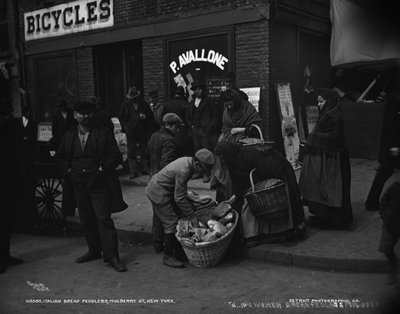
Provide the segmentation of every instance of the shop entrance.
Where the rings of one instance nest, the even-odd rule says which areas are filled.
[[[104,109],[113,117],[118,116],[119,111],[124,100],[130,83],[134,81],[142,92],[143,90],[142,50],[141,41],[131,41],[126,42],[93,47],[96,77],[96,94],[102,98]]]

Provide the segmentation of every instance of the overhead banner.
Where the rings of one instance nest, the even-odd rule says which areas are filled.
[[[384,16],[390,12],[379,12],[376,8],[383,8],[378,6],[378,2],[349,0],[331,0],[331,18],[332,26],[331,49],[331,62],[332,66],[347,65],[385,61],[400,58],[400,39],[398,35],[398,25],[393,26],[392,21]]]
[[[26,41],[65,35],[85,31],[114,26],[113,5],[113,0],[80,0],[30,12],[24,13],[24,32]]]

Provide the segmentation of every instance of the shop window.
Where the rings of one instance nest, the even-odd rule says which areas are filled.
[[[208,92],[210,97],[219,95],[220,90],[220,86],[219,82],[222,82],[227,74],[233,67],[232,53],[230,47],[230,32],[211,35],[203,35],[167,40],[168,53],[167,60],[167,67],[169,82],[169,91],[172,96],[177,86],[181,85],[187,88],[190,94],[190,86],[193,80],[200,79],[208,85]]]
[[[74,59],[72,53],[62,53],[58,54],[53,54],[39,57],[35,59],[35,68],[37,81],[36,84],[38,100],[38,115],[39,121],[51,121],[57,109],[57,104],[60,99],[66,99],[71,108],[77,96],[77,89]]]

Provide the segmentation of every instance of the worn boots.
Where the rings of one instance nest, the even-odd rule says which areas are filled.
[[[179,243],[177,241],[174,234],[166,234],[164,235],[165,247],[165,253],[163,259],[163,264],[166,266],[176,268],[183,268],[184,264],[177,259],[177,258],[173,256],[175,248]]]

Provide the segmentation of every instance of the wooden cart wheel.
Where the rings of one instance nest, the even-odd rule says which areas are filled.
[[[62,181],[56,178],[39,178],[38,183],[36,188],[36,192],[37,208],[39,216],[46,222],[60,222],[64,220],[64,216],[61,210],[62,200],[62,196],[63,186]]]

